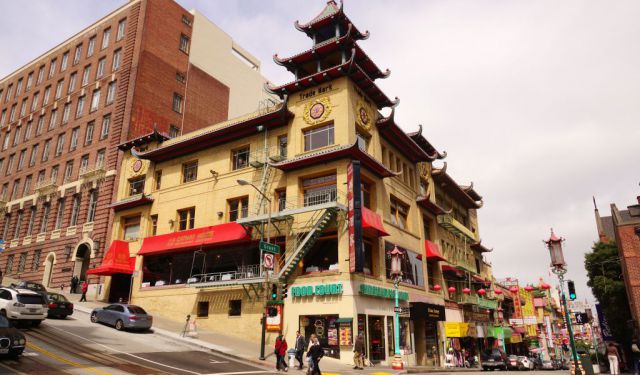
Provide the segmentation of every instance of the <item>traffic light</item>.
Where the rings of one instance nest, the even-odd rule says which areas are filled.
[[[281,285],[281,299],[283,300],[287,298],[288,292],[288,284],[285,282],[284,281]]]
[[[576,299],[575,285],[573,281],[569,280],[567,282],[569,294],[569,299],[573,301],[574,300]]]
[[[275,300],[274,301],[278,299],[278,289],[277,284],[272,284],[271,295],[271,300]]]

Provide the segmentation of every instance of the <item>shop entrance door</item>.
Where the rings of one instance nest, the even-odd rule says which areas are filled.
[[[437,332],[438,325],[438,321],[425,320],[425,325],[426,352],[426,366],[439,367],[439,354],[438,331]]]
[[[368,315],[369,337],[369,356],[371,361],[375,363],[386,360],[385,349],[385,331],[384,316],[376,316]]]

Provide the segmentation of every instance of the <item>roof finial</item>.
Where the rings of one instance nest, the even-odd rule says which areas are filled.
[[[594,209],[597,211],[598,210],[595,198],[595,196],[592,196],[594,207]]]

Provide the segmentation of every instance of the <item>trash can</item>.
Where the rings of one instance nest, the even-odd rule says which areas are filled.
[[[296,350],[292,348],[293,349],[289,349],[287,352],[289,359],[289,363],[288,363],[291,368],[295,367],[295,360]]]

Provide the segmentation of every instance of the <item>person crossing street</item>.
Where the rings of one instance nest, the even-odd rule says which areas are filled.
[[[288,366],[286,362],[285,358],[287,354],[288,345],[285,338],[281,331],[276,339],[274,353],[276,356],[276,368],[278,371],[282,370],[286,372],[288,371]]]
[[[303,369],[303,354],[306,348],[306,344],[304,336],[301,335],[299,330],[296,333],[296,339],[295,348],[296,352],[295,357],[296,359],[299,363],[299,369]]]

